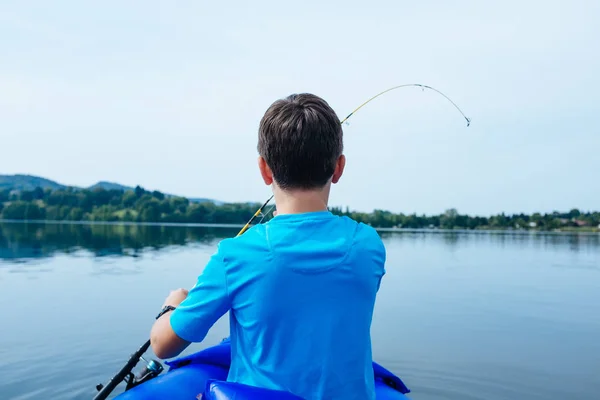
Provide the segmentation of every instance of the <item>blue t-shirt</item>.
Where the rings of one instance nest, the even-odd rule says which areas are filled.
[[[376,295],[383,275],[386,253],[379,235],[373,228],[346,217],[339,217],[327,211],[307,213],[278,215],[268,222],[255,226],[239,237],[223,240],[184,301],[171,315],[171,326],[179,337],[190,342],[202,341],[213,324],[229,310],[232,359],[228,380],[265,388],[286,390],[306,399],[375,399],[370,330]]]

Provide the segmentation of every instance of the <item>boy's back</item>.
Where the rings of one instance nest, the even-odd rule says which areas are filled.
[[[266,224],[254,227],[239,237],[224,240],[189,293],[184,289],[173,291],[167,298],[151,332],[152,347],[157,357],[168,358],[177,355],[191,342],[200,342],[218,318],[230,310],[232,361],[229,380],[261,387],[287,390],[307,399],[374,399],[374,375],[372,367],[370,328],[375,299],[384,270],[385,251],[379,236],[371,227],[332,215],[327,208],[331,186],[341,179],[345,165],[341,122],[331,107],[322,98],[309,94],[298,94],[276,101],[268,108],[260,122],[257,145],[259,170],[264,183],[272,187],[278,215]]]
[[[287,390],[307,399],[374,399],[370,329],[373,307],[380,280],[384,273],[385,251],[378,234],[371,227],[323,211],[308,213],[279,215],[266,224],[254,227],[238,238],[224,240],[203,273],[202,288],[191,290],[186,301],[171,316],[171,326],[182,339],[201,342],[211,325],[198,322],[212,320],[209,315],[202,314],[230,308],[232,359],[229,380],[261,387]]]

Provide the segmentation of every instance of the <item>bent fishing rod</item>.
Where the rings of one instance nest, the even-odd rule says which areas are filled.
[[[130,358],[123,368],[105,385],[100,384],[96,386],[98,393],[93,400],[105,400],[110,394],[122,381],[126,382],[126,391],[136,386],[157,376],[163,371],[163,367],[158,361],[154,360],[147,361],[142,357],[152,343],[148,339]],[[430,86],[419,84],[404,84],[392,87],[381,92],[370,98],[355,109],[342,120],[341,119],[340,124],[347,123],[347,120],[367,104],[384,94],[397,89],[409,87],[420,87],[423,91],[426,89],[431,90],[439,94],[448,100],[462,115],[467,123],[469,128],[471,121],[455,103],[450,98],[440,91]],[[267,213],[262,213],[274,196],[272,194],[258,209],[238,233],[236,237],[241,235],[248,230],[257,217],[262,216],[261,223],[274,207],[273,205]],[[137,376],[132,373],[132,371],[140,360],[145,361],[146,364]]]
[[[430,86],[416,83],[410,84],[405,84],[392,87],[381,92],[370,98],[366,101],[360,105],[344,118],[340,123],[342,125],[359,110],[372,101],[386,93],[397,89],[409,87],[420,87],[423,91],[426,89],[431,90],[439,94],[449,101],[458,111],[463,117],[466,120],[467,124],[466,126],[469,127],[471,123],[471,119],[467,117],[454,101],[453,101],[446,95],[440,91]],[[254,218],[262,213],[263,209],[266,207],[273,197],[272,195],[257,211],[254,216],[244,227],[240,233],[240,234],[246,231],[249,227]]]

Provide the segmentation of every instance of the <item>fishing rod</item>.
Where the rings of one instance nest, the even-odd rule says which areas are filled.
[[[126,391],[129,389],[157,376],[162,372],[163,368],[161,364],[154,360],[150,360],[137,377],[132,372],[132,371],[140,360],[144,360],[142,356],[150,346],[151,342],[148,339],[130,358],[123,368],[105,385],[99,383],[95,388],[99,391],[93,400],[105,400],[116,387],[123,381],[127,383]]]
[[[94,398],[94,400],[105,400],[116,387],[123,381],[127,383],[125,391],[157,376],[163,371],[163,367],[158,361],[154,360],[147,361],[143,359],[143,355],[150,346],[150,339],[132,355],[124,367],[105,385],[100,384],[95,387],[99,392]],[[430,86],[419,84],[404,84],[387,89],[375,95],[360,105],[344,118],[339,124],[343,124],[360,109],[378,97],[393,90],[408,87],[418,87],[436,92],[448,100],[462,115],[467,122],[467,127],[470,126],[471,120],[462,111],[450,98],[440,91]],[[241,235],[248,230],[254,220],[262,214],[262,219],[258,222],[261,223],[274,207],[274,205],[267,213],[263,213],[263,211],[274,197],[272,194],[258,209],[238,233],[236,237]],[[132,373],[132,371],[140,360],[146,361],[146,364],[137,376]]]
[[[255,213],[250,219],[244,226],[236,236],[239,236],[245,232],[250,226],[253,221],[261,214],[264,209],[272,199],[275,195],[271,195]],[[264,218],[269,214],[268,213],[266,213],[261,220],[261,223]]]

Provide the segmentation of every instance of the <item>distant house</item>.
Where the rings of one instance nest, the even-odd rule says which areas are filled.
[[[574,223],[579,227],[587,226],[587,222],[585,221],[579,220],[575,220]]]
[[[534,222],[529,222],[529,227],[534,228],[538,225]]]

